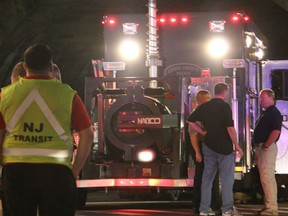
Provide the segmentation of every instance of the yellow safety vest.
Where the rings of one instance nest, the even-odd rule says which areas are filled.
[[[71,160],[73,148],[73,139],[71,135],[71,117],[73,98],[76,92],[67,85],[62,83],[55,79],[51,80],[26,79],[20,78],[20,80],[13,84],[2,89],[0,106],[0,110],[6,124],[6,133],[3,145],[3,163],[53,163],[66,165],[71,167]]]

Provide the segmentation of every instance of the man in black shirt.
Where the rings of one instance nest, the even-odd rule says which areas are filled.
[[[228,94],[228,86],[224,83],[216,83],[214,90],[215,97],[214,98],[198,107],[195,111],[191,113],[187,120],[190,126],[200,134],[204,136],[204,142],[202,148],[204,159],[204,171],[202,179],[201,194],[200,215],[215,215],[210,209],[211,199],[211,190],[212,182],[218,169],[220,174],[220,179],[222,187],[222,206],[221,208],[223,216],[238,215],[237,211],[234,209],[233,188],[234,180],[235,154],[234,150],[239,152],[239,154],[242,158],[243,152],[238,143],[237,136],[232,117],[232,111],[228,103],[224,101]],[[202,122],[203,128],[199,127],[197,121]]]
[[[265,208],[260,213],[260,215],[278,215],[277,192],[277,185],[275,177],[275,173],[276,159],[278,150],[276,142],[277,142],[280,136],[282,124],[283,119],[281,114],[275,105],[275,95],[272,89],[263,89],[259,95],[259,101],[264,110],[264,111],[256,121],[256,125],[254,131],[253,139],[255,148],[256,162],[257,166],[259,170],[260,178],[262,186],[265,196]]]

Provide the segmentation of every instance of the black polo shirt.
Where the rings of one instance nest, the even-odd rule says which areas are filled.
[[[253,138],[254,144],[264,143],[268,138],[269,134],[274,130],[278,130],[281,132],[283,118],[277,107],[273,105],[269,107],[264,111],[263,111],[259,118],[257,119],[254,131]],[[280,134],[279,135],[276,141],[278,141]]]
[[[232,153],[233,149],[233,145],[227,130],[227,127],[233,127],[234,123],[232,117],[232,111],[229,104],[222,99],[214,98],[209,101],[205,103],[198,107],[195,111],[191,113],[187,119],[187,121],[192,122],[201,121],[207,133],[204,138],[205,145],[215,152],[226,155]]]

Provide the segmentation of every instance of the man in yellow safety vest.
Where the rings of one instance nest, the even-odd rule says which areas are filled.
[[[75,215],[76,180],[85,162],[90,150],[93,138],[89,116],[79,96],[72,88],[56,79],[52,79],[50,75],[52,67],[52,52],[46,44],[35,44],[27,49],[24,54],[24,61],[23,66],[26,71],[26,76],[19,79],[12,85],[2,88],[0,107],[0,123],[2,159],[3,169],[2,175],[4,200],[8,215],[18,216],[22,215],[36,216],[38,211],[40,215],[67,216]],[[72,164],[73,139],[71,135],[71,128],[78,132],[80,139],[76,158]]]

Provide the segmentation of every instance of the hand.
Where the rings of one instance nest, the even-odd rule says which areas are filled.
[[[242,158],[244,154],[243,151],[239,145],[236,145],[235,152],[238,152],[240,158]]]
[[[80,172],[75,169],[72,168],[72,173],[74,177],[76,180],[79,179],[79,174]]]
[[[200,153],[197,154],[196,152],[196,161],[199,163],[201,163],[203,159],[202,154]]]

